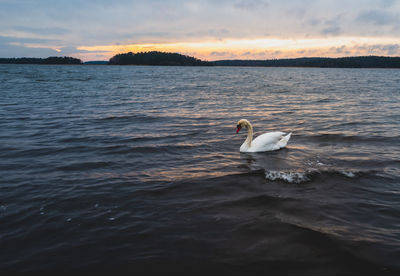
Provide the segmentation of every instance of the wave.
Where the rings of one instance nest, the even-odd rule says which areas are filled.
[[[181,143],[183,144],[177,144],[173,145],[171,144],[153,145],[149,145],[130,147],[126,147],[123,149],[117,152],[112,152],[115,153],[141,153],[145,154],[156,153],[161,153],[180,154],[182,151],[187,150],[192,150],[200,146],[197,144],[185,144]]]
[[[360,142],[389,143],[387,142],[395,143],[399,143],[399,136],[358,136],[339,134],[319,134],[321,135],[316,135],[303,137],[311,140],[315,140],[319,142]]]
[[[202,116],[198,116],[194,115],[186,116],[185,115],[179,116],[167,114],[159,115],[160,114],[151,115],[152,111],[150,114],[141,114],[143,113],[136,114],[132,114],[120,115],[122,114],[114,115],[107,115],[103,117],[92,118],[96,122],[121,121],[125,121],[127,120],[131,122],[135,121],[141,123],[167,122],[170,123],[176,122],[180,123],[184,120],[191,120],[195,119],[198,122],[204,121],[208,121],[209,118]]]
[[[104,117],[96,118],[93,120],[101,122],[108,121],[117,121],[121,120],[124,121],[128,120],[133,122],[135,120],[139,120],[142,122],[148,122],[161,121],[165,119],[163,117],[153,116],[141,114],[131,114],[129,115],[112,115]]]
[[[110,167],[114,165],[116,163],[112,162],[99,161],[97,162],[78,162],[65,165],[57,167],[58,170],[71,171],[82,171],[86,170],[102,168],[106,167]]]
[[[305,182],[310,181],[310,173],[308,172],[295,172],[287,171],[289,172],[279,171],[266,171],[265,174],[265,178],[272,181],[281,180],[291,183],[301,183]]]
[[[297,184],[304,183],[312,181],[316,177],[322,178],[322,179],[334,176],[350,178],[356,178],[368,174],[372,174],[372,171],[365,172],[361,171],[348,170],[334,169],[324,170],[312,169],[308,169],[310,170],[300,171],[289,170],[285,171],[277,171],[273,170],[269,171],[265,171],[265,179],[272,181],[283,181],[289,183],[293,183]]]

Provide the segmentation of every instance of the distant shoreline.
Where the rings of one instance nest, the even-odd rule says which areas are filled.
[[[192,57],[176,53],[154,52],[131,53],[119,54],[113,57],[108,61],[91,61],[83,62],[79,59],[68,57],[29,58],[0,58],[0,64],[28,64],[51,65],[136,65],[159,66],[213,66],[246,67],[293,67],[316,68],[389,68],[400,69],[400,57],[374,56],[361,56],[334,58],[322,57],[309,57],[285,59],[253,60],[229,60],[205,61]]]
[[[21,58],[0,58],[0,64],[33,64],[54,65],[79,65],[83,64],[81,60],[76,58],[64,56],[65,57],[59,57],[37,58],[29,58],[25,57]]]
[[[300,58],[286,59],[264,60],[223,60],[214,62],[214,66],[231,66],[254,67],[294,67],[317,68],[400,68],[400,57],[369,56],[360,56],[358,57],[325,58]]]

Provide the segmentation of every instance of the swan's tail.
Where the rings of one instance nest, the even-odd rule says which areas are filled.
[[[291,137],[292,132],[286,135],[287,136],[282,136],[280,140],[278,142],[279,147],[282,148],[286,147],[286,146],[288,142]]]

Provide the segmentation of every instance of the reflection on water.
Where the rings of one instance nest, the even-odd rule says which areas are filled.
[[[156,274],[196,274],[198,266],[208,275],[219,271],[234,275],[262,275],[267,269],[277,275],[292,274],[319,275],[329,273],[333,275],[381,275],[382,267],[394,275],[398,275],[400,236],[399,230],[400,115],[399,70],[292,68],[214,68],[115,66],[38,66],[0,65],[0,167],[1,171],[0,214],[1,251],[0,256],[0,272],[59,272],[60,266],[71,272],[121,274],[125,267],[129,272],[152,271]],[[253,123],[255,137],[267,131],[293,132],[287,148],[278,151],[259,153],[240,153],[239,148],[247,136],[235,132],[236,122],[244,117]]]

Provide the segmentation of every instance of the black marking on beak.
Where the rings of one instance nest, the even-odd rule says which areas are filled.
[[[241,125],[238,124],[237,127],[236,133],[238,133],[241,129]]]

